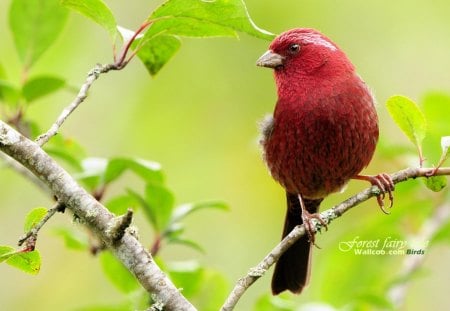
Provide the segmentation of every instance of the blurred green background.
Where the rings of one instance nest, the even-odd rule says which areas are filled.
[[[92,89],[89,97],[64,125],[62,132],[85,146],[90,156],[129,156],[150,159],[161,163],[178,203],[215,199],[225,200],[231,206],[231,212],[207,211],[187,219],[187,236],[201,244],[207,252],[203,255],[181,246],[168,246],[162,250],[161,257],[166,261],[193,259],[225,273],[232,284],[261,260],[280,239],[285,210],[284,193],[269,175],[261,159],[257,139],[257,121],[273,110],[276,97],[271,71],[255,67],[255,60],[266,50],[269,43],[243,34],[239,40],[227,38],[203,39],[183,39],[183,47],[153,80],[136,58],[125,70],[102,76]],[[296,27],[313,27],[326,34],[345,50],[378,99],[381,131],[380,147],[366,173],[392,172],[417,163],[413,153],[393,158],[389,147],[403,145],[413,149],[387,115],[384,102],[392,94],[405,94],[418,102],[429,89],[450,92],[450,4],[447,0],[423,1],[312,1],[267,1],[247,0],[246,4],[256,25],[275,33]],[[0,302],[2,310],[71,310],[95,304],[112,304],[119,299],[117,290],[104,278],[97,260],[88,254],[67,250],[60,239],[51,234],[51,226],[72,226],[69,215],[57,215],[41,233],[38,244],[44,262],[39,276],[31,276],[0,264]],[[346,266],[352,255],[339,252],[337,243],[357,237],[365,227],[375,228],[365,236],[373,239],[395,236],[407,226],[400,213],[413,213],[433,195],[426,191],[413,210],[407,208],[400,188],[391,217],[381,214],[374,199],[362,205],[334,223],[326,234],[319,235],[318,243],[323,249],[315,249],[310,289],[295,300],[305,302],[322,300],[339,306],[349,302],[329,294],[341,285],[351,294],[359,280],[345,280],[346,271],[358,269],[362,279],[382,274],[391,280],[399,270],[403,257],[393,259],[387,267],[376,257],[367,258],[363,265]],[[54,73],[64,77],[77,89],[84,80],[86,73],[97,63],[111,63],[111,47],[105,31],[79,15],[72,13],[62,35],[33,69],[32,73]],[[1,217],[0,224],[1,244],[14,245],[21,234],[23,219],[32,206],[51,206],[51,201],[30,183],[10,170],[2,170],[0,176]],[[428,253],[424,263],[425,276],[414,280],[408,293],[405,310],[448,309],[449,266],[450,252],[449,247],[437,246]],[[7,18],[9,1],[1,0],[0,5],[0,62],[13,80],[20,81],[20,64],[14,48]],[[120,25],[134,30],[161,1],[131,1],[107,0]],[[64,90],[35,104],[28,111],[43,127],[49,126],[75,95]],[[242,299],[236,310],[251,310],[257,298],[269,291],[271,270]],[[333,195],[322,204],[323,209],[341,201],[367,184],[352,182],[345,193]],[[144,222],[137,219],[143,242],[151,242],[151,232]],[[139,182],[132,178],[126,181],[127,187],[140,186]],[[374,281],[373,291],[380,292],[380,285]]]

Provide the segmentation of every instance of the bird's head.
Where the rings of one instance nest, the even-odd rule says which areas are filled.
[[[285,32],[278,36],[274,40],[270,45],[269,50],[258,59],[257,64],[259,66],[273,68],[276,74],[312,75],[328,64],[333,67],[347,67],[341,69],[349,69],[353,70],[353,67],[343,52],[328,38],[316,30],[307,28],[297,28]],[[333,71],[340,68],[334,68]]]

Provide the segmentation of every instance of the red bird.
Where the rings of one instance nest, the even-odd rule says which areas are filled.
[[[369,89],[357,74],[353,65],[341,49],[327,37],[315,30],[301,28],[288,31],[278,36],[271,44],[269,49],[257,62],[258,66],[273,68],[277,87],[278,99],[273,116],[263,121],[261,142],[264,151],[263,155],[271,174],[286,190],[287,204],[287,211],[283,233],[283,238],[297,225],[305,224],[307,235],[301,238],[282,255],[276,265],[272,281],[272,291],[275,295],[285,290],[299,294],[307,284],[309,279],[311,249],[314,244],[314,226],[312,219],[316,219],[326,227],[325,223],[317,212],[320,204],[327,195],[341,190],[350,179],[364,179],[379,187],[381,192],[377,200],[383,210],[384,193],[387,192],[392,206],[392,197],[393,183],[387,174],[372,176],[358,175],[369,163],[374,153],[379,134],[378,127],[378,120],[374,104],[374,99]]]

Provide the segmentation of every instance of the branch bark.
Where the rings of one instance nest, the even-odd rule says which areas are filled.
[[[306,233],[303,225],[295,227],[257,266],[250,269],[246,276],[240,278],[222,307],[220,311],[232,311],[247,289],[261,277],[274,263],[278,261],[282,254],[295,242]],[[380,189],[375,185],[353,196],[341,203],[321,213],[323,219],[328,226],[331,221],[341,216],[352,208],[373,197],[380,193]],[[389,175],[395,184],[420,177],[429,177],[430,173],[434,172],[435,168],[408,168]],[[437,169],[434,175],[450,175],[450,167],[446,167]],[[315,231],[321,230],[321,224],[315,220]]]
[[[76,182],[73,178],[34,142],[28,139],[0,120],[0,150],[20,163],[46,184],[61,204],[72,210],[111,250],[120,261],[132,272],[147,291],[155,295],[157,301],[164,305],[165,310],[196,310],[182,295],[179,291],[154,262],[152,256],[130,231],[126,230],[118,235],[113,232],[117,228],[123,231],[123,226],[117,226],[118,223],[125,223],[117,218],[80,186]],[[116,240],[118,236],[121,236],[120,240]]]

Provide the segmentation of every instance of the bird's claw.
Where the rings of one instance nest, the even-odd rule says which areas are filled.
[[[426,178],[427,177],[431,177],[434,176],[437,172],[439,168],[439,167],[440,166],[436,167],[425,173]]]
[[[327,224],[320,214],[319,213],[315,213],[311,214],[306,209],[302,211],[302,219],[305,229],[307,236],[308,234],[309,242],[311,243],[317,247],[320,248],[315,242],[315,223],[311,220],[315,219],[327,230],[329,229],[328,228]]]
[[[394,200],[392,192],[394,191],[395,187],[394,183],[392,179],[388,174],[384,173],[380,173],[380,174],[372,176],[359,175],[357,178],[369,181],[373,186],[377,186],[381,192],[377,196],[377,201],[379,206],[383,213],[388,214],[390,212],[385,209],[384,200],[387,192],[389,203],[389,208],[392,208]]]

